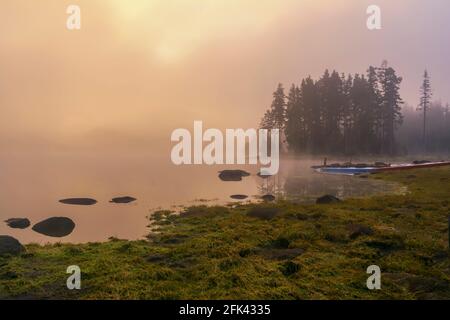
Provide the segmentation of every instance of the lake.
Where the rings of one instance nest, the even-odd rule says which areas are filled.
[[[181,206],[198,205],[225,204],[236,201],[229,197],[234,194],[242,194],[250,196],[248,201],[257,201],[261,195],[271,193],[296,201],[312,202],[316,198],[325,194],[331,194],[342,198],[357,197],[396,192],[400,190],[398,185],[381,181],[356,177],[319,174],[310,169],[311,165],[320,164],[322,160],[310,160],[302,158],[281,158],[279,174],[266,180],[256,176],[259,166],[174,166],[167,155],[159,155],[139,153],[105,153],[98,155],[87,153],[67,153],[15,154],[0,155],[0,234],[11,235],[23,243],[70,242],[76,243],[104,241],[111,237],[133,240],[143,238],[148,232],[148,217],[155,209],[167,209],[180,210]],[[72,234],[64,238],[52,238],[36,233],[29,228],[24,230],[11,229],[2,221],[11,218],[29,218],[32,225],[47,218],[57,216],[70,217],[77,225]],[[253,174],[239,182],[223,182],[218,177],[219,170],[240,168]],[[98,203],[92,206],[76,206],[59,203],[59,199],[85,197],[97,199]],[[115,204],[109,202],[112,197],[131,196],[139,200],[129,204]]]

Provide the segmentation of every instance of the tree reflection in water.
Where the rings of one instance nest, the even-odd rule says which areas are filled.
[[[399,184],[372,179],[366,179],[356,176],[334,175],[317,173],[310,167],[316,162],[301,160],[290,159],[284,160],[277,175],[268,177],[259,177],[258,186],[259,195],[272,194],[280,198],[305,202],[310,202],[321,196],[328,194],[345,199],[345,198],[362,197],[380,194],[397,193],[401,193],[405,191]]]

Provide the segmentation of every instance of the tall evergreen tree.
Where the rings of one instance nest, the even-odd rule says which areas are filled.
[[[372,66],[371,65],[367,71],[367,78],[370,88],[370,95],[369,99],[373,117],[374,134],[372,150],[373,153],[381,153],[381,141],[383,125],[383,120],[382,99],[380,89],[380,85],[377,70],[378,69]]]
[[[285,131],[286,138],[290,148],[297,151],[305,151],[306,147],[307,139],[307,131],[304,114],[303,105],[301,101],[301,91],[297,86],[293,84],[288,95],[287,100],[287,105],[286,116],[287,120],[286,124]]]
[[[282,84],[279,84],[276,91],[273,94],[273,100],[270,108],[265,114],[261,122],[261,128],[268,129],[278,129],[283,130],[285,126],[286,120],[286,100],[285,102],[286,97],[284,93],[284,89]]]
[[[350,96],[352,105],[352,110],[354,126],[353,131],[353,143],[354,147],[353,149],[359,153],[369,153],[373,151],[376,139],[375,126],[375,119],[376,115],[373,108],[373,103],[372,99],[373,89],[366,78],[357,74],[355,76],[353,85],[350,92]]]
[[[346,75],[326,70],[319,80],[315,81],[310,77],[303,79],[300,86],[292,85],[286,98],[281,83],[273,95],[273,100],[270,108],[266,113],[261,123],[261,128],[272,129],[276,128],[282,130],[291,150],[315,154],[378,154],[382,153],[389,154],[396,152],[396,133],[399,125],[402,121],[401,107],[403,103],[399,91],[402,78],[397,76],[393,68],[388,67],[387,62],[383,62],[381,68],[369,67],[366,75]]]
[[[395,131],[398,125],[402,123],[401,105],[403,104],[403,100],[401,99],[399,91],[402,78],[397,76],[395,70],[387,65],[387,61],[383,61],[382,65],[378,72],[378,78],[380,82],[380,93],[381,97],[380,102],[382,127],[381,142],[381,149],[382,153],[393,155],[395,151]]]
[[[320,99],[318,86],[310,76],[303,80],[300,88],[301,96],[301,103],[303,107],[307,138],[306,149],[311,153],[319,153],[322,151],[323,141],[323,136]]]
[[[423,148],[425,152],[427,149],[427,114],[429,110],[431,103],[432,94],[431,87],[430,78],[428,74],[427,70],[425,70],[423,78],[423,82],[421,87],[420,90],[421,95],[420,102],[418,107],[418,111],[422,111],[423,115],[423,127],[422,138]]]
[[[354,122],[353,104],[352,103],[350,94],[353,86],[353,79],[352,75],[348,75],[346,79],[345,74],[342,74],[341,78],[343,85],[343,96],[344,98],[342,106],[342,113],[341,118],[342,122],[341,127],[342,125],[343,145],[343,154],[350,154],[352,151],[352,134]]]

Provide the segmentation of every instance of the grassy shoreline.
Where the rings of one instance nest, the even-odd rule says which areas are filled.
[[[152,219],[159,232],[150,235],[148,241],[127,241],[114,239],[106,243],[37,245],[26,245],[26,252],[18,256],[0,258],[0,298],[5,299],[450,299],[450,271],[447,218],[450,212],[450,168],[437,168],[375,175],[370,178],[399,182],[408,186],[409,194],[345,200],[341,203],[326,205],[305,205],[281,201],[272,205],[244,205],[236,207],[191,207],[179,216],[166,211],[157,212]],[[382,273],[382,290],[371,291],[366,288],[366,268],[373,264],[380,266]],[[82,271],[82,289],[71,291],[66,288],[66,268],[71,265],[79,265]]]

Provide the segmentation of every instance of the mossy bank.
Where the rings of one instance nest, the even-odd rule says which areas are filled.
[[[131,242],[114,239],[105,243],[93,243],[80,245],[60,244],[44,246],[28,245],[20,256],[0,256],[0,299],[56,298],[67,299],[450,299],[450,270],[448,240],[448,216],[450,212],[450,168],[431,169],[375,175],[371,179],[383,179],[400,182],[408,186],[408,194],[348,200],[330,205],[301,205],[282,201],[272,205],[246,205],[235,207],[192,207],[179,216],[163,211],[154,214],[152,219],[157,231],[151,234],[148,240]],[[67,266],[79,265],[82,272],[82,290],[67,290]],[[376,264],[382,269],[381,290],[367,290],[367,267]]]

